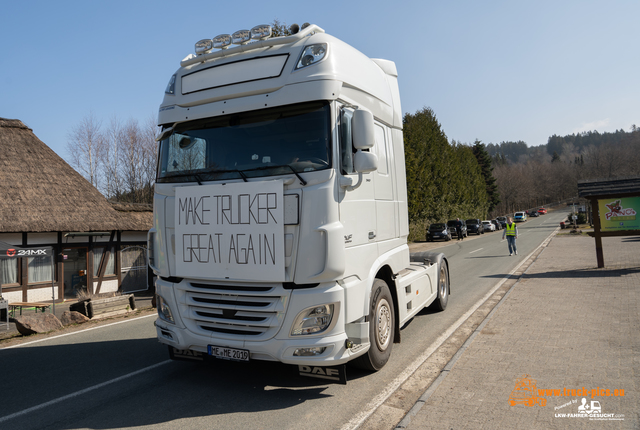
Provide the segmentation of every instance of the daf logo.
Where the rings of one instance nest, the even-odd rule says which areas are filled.
[[[310,373],[310,374],[328,377],[338,377],[340,372],[336,369],[331,368],[315,367],[299,365],[299,371],[302,373]]]

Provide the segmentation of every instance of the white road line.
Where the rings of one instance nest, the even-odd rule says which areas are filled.
[[[514,273],[541,247],[546,243],[553,234],[553,233],[527,256],[507,275],[481,299],[477,302],[438,338],[413,362],[390,383],[370,402],[365,406],[361,412],[354,417],[341,428],[341,430],[355,430],[368,418],[410,377],[466,320],[508,280],[510,276]]]
[[[44,408],[70,399],[87,393],[104,387],[111,384],[118,382],[137,375],[154,369],[172,362],[172,360],[167,360],[133,372],[128,374],[79,391],[70,394],[30,408],[0,418],[0,423],[37,411]]]
[[[469,254],[471,254],[479,251],[483,249],[484,248],[479,248],[479,249],[469,252]]]
[[[158,315],[155,313],[148,315],[139,317],[120,321],[105,325],[99,326],[77,331],[40,339],[29,342],[22,343],[17,345],[0,348],[0,351],[8,349],[17,348],[41,342],[68,336],[77,334],[82,333],[93,330],[109,327],[123,323],[135,321],[140,319],[152,317],[156,317]]]

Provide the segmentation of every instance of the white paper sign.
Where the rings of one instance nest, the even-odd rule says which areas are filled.
[[[198,278],[255,280],[277,282],[284,282],[284,222],[283,185],[282,181],[268,181],[181,187],[176,188],[175,205],[176,260],[177,276]]]

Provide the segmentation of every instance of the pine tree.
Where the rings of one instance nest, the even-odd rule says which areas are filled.
[[[500,203],[500,199],[497,185],[492,173],[493,171],[492,160],[488,153],[484,144],[480,141],[476,139],[472,148],[474,154],[480,167],[482,175],[484,179],[486,192],[489,203],[488,212],[491,212]]]

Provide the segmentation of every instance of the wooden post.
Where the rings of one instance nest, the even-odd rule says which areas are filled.
[[[101,260],[99,266],[98,280],[98,284],[96,288],[96,294],[99,294],[104,277],[105,272],[107,264],[111,255],[111,248],[113,245],[115,231],[112,231],[109,240],[103,253],[102,252]],[[115,258],[115,255],[112,257]]]
[[[599,208],[598,201],[595,197],[590,199],[591,203],[593,212],[594,233],[596,244],[597,268],[604,268],[604,261],[602,240],[601,231],[601,225],[599,215]]]

